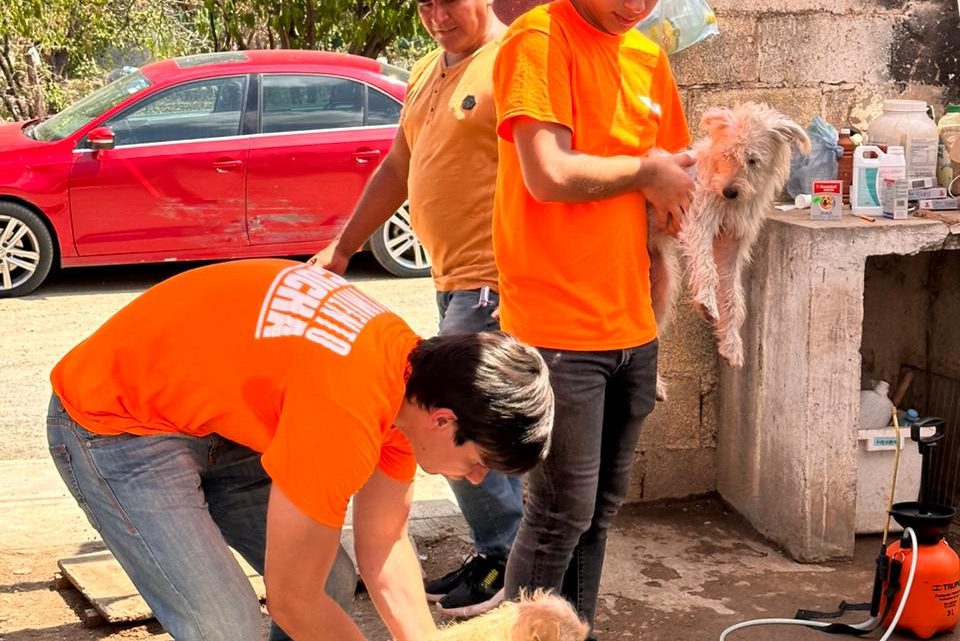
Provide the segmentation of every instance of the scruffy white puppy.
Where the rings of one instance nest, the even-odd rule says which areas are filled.
[[[752,248],[771,205],[787,181],[793,149],[808,155],[811,143],[802,127],[767,105],[748,102],[731,109],[713,108],[703,116],[700,126],[707,136],[694,144],[697,184],[691,206],[679,225],[679,245],[687,264],[686,274],[694,301],[714,326],[720,353],[733,368],[742,366],[744,359],[740,329],[745,318],[746,309],[741,273],[750,260]],[[655,314],[661,333],[668,323],[680,276],[680,270],[675,240],[658,224],[655,214],[649,212],[649,250],[651,258],[651,287]],[[658,396],[665,399],[665,389],[658,379]]]
[[[531,597],[521,596],[520,601],[506,601],[496,608],[478,617],[440,628],[428,641],[584,641],[589,633],[589,626],[579,619],[572,606],[560,596],[538,589]]]

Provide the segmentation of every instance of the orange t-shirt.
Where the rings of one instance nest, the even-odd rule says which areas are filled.
[[[408,195],[412,226],[431,257],[433,278],[438,291],[468,290],[488,286],[497,289],[497,273],[493,254],[491,224],[496,174],[498,143],[491,77],[498,43],[492,40],[464,59],[447,66],[440,49],[427,54],[413,67],[400,123],[410,152]]]
[[[155,286],[126,306],[61,360],[51,374],[52,387],[70,416],[87,430],[106,435],[128,433],[146,435],[176,432],[197,437],[215,433],[260,452],[266,472],[301,511],[328,527],[341,527],[349,500],[378,467],[397,480],[408,481],[414,477],[416,463],[408,440],[391,426],[404,398],[407,357],[420,339],[402,320],[337,276],[318,267],[283,260],[249,260],[208,266],[183,273]]]
[[[501,141],[493,226],[494,251],[500,276],[501,327],[535,346],[580,351],[618,349],[644,344],[656,338],[657,330],[651,304],[645,199],[639,191],[599,201],[572,204],[537,202],[526,189],[511,131],[514,119],[521,116],[564,126],[572,132],[574,150],[596,156],[643,155],[656,146],[675,153],[690,145],[690,137],[678,92],[665,53],[635,29],[620,37],[602,33],[584,20],[567,0],[536,7],[513,23],[504,36],[494,68],[494,88]]]

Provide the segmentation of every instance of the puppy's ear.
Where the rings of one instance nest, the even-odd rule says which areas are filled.
[[[734,125],[733,111],[725,108],[712,108],[703,115],[700,124],[700,128],[709,134],[715,131],[729,128]]]
[[[788,118],[782,116],[777,119],[772,129],[775,134],[782,140],[804,155],[808,155],[811,151],[811,144],[807,134],[802,127]]]
[[[542,601],[547,595],[543,590],[537,589],[532,597],[520,594],[519,613],[516,621],[512,628],[511,641],[560,641],[560,625],[551,615],[549,608],[545,607]]]
[[[541,619],[528,621],[529,627],[523,631],[523,637],[518,634],[519,630],[515,628],[512,637],[512,641],[561,641],[560,623],[550,619]]]

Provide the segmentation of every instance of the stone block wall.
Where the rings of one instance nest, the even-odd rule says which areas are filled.
[[[673,64],[691,126],[695,125],[706,108],[750,100],[764,101],[805,124],[817,113],[837,127],[850,125],[863,130],[882,110],[883,98],[907,98],[928,101],[939,116],[946,102],[960,100],[960,15],[955,0],[711,0],[711,5],[717,13],[721,34],[674,56]]]
[[[750,100],[766,102],[805,125],[817,113],[837,127],[850,125],[865,130],[870,121],[881,113],[883,98],[918,98],[934,105],[938,115],[947,101],[960,101],[960,15],[954,0],[708,0],[717,14],[720,34],[676,55],[672,62],[691,128],[695,132],[702,113],[712,106],[727,106]],[[660,500],[709,493],[717,490],[717,427],[721,408],[718,389],[719,365],[715,344],[708,326],[692,313],[686,299],[680,301],[676,318],[661,342],[661,373],[670,385],[669,400],[660,404],[646,424],[637,455],[629,501]],[[494,0],[494,11],[506,22],[540,2],[535,0]]]

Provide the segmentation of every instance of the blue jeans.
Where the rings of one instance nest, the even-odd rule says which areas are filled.
[[[520,589],[543,587],[558,591],[574,605],[581,616],[592,624],[595,614],[608,530],[626,495],[642,422],[655,406],[658,341],[641,346],[622,350],[579,352],[539,348],[548,365],[556,400],[555,421],[550,452],[544,463],[528,473],[528,495],[524,517],[508,561],[505,586],[507,599],[516,597]]]
[[[509,553],[521,521],[523,509],[522,482],[519,477],[513,477],[491,470],[480,485],[474,485],[465,479],[449,481],[458,503],[471,532],[477,551],[487,556],[505,559]],[[496,292],[488,291],[483,292],[486,304],[481,304],[481,290],[462,290],[447,292],[437,292],[437,302],[440,318],[440,335],[499,330],[499,321],[490,315],[496,308],[499,300]]]
[[[251,641],[261,639],[261,612],[256,594],[227,545],[231,546],[257,571],[263,574],[266,536],[266,512],[271,481],[262,468],[259,453],[216,435],[194,437],[178,434],[151,436],[122,435],[102,436],[90,432],[71,419],[55,394],[48,409],[47,428],[50,450],[56,466],[67,487],[166,630],[178,641]],[[356,584],[356,572],[342,547],[326,584],[326,592],[348,609]],[[269,638],[278,640],[289,638],[274,625]]]

